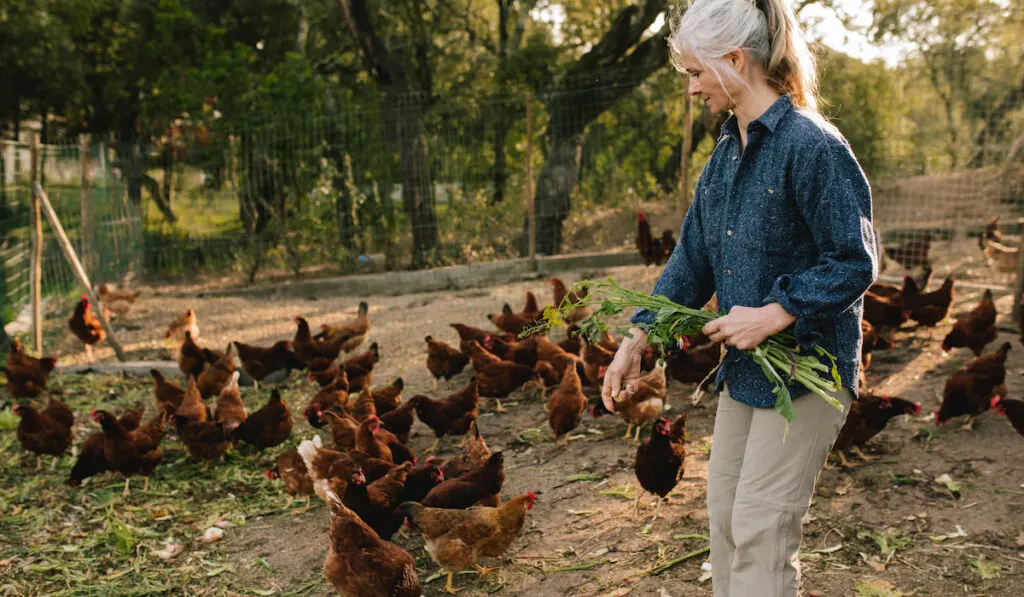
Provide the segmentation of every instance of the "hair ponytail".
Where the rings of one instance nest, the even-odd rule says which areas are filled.
[[[669,39],[672,62],[681,71],[681,58],[689,54],[710,67],[721,80],[723,74],[733,78],[739,76],[725,65],[724,56],[735,49],[745,50],[761,65],[771,86],[779,92],[789,94],[794,105],[818,113],[818,81],[814,56],[793,11],[784,0],[692,0],[681,16],[673,20],[673,29]]]

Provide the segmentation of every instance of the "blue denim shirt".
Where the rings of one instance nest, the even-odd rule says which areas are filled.
[[[686,215],[678,244],[652,291],[695,309],[705,304],[716,290],[719,308],[724,314],[734,306],[758,307],[775,302],[797,319],[789,331],[804,348],[819,345],[836,356],[843,385],[855,393],[860,368],[862,296],[877,277],[870,188],[863,171],[841,133],[820,116],[794,108],[789,97],[784,95],[747,127],[747,147],[741,151],[738,123],[734,115],[723,125],[718,142],[697,183],[694,200]],[[766,408],[774,406],[773,386],[750,356],[731,346],[716,377],[716,393],[728,381],[730,397],[749,406]],[[640,309],[632,318],[632,323],[653,323],[654,314]],[[788,388],[794,398],[808,393],[799,383]]]

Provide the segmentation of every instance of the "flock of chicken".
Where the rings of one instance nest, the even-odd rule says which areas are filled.
[[[196,313],[189,309],[170,325],[166,337],[180,341],[177,365],[188,381],[183,387],[152,370],[156,414],[145,423],[141,406],[118,415],[94,408],[89,417],[100,427],[82,443],[68,482],[71,487],[107,470],[125,475],[125,493],[132,475],[148,476],[162,463],[165,428],[169,425],[193,459],[215,460],[240,441],[262,450],[284,443],[293,433],[293,416],[276,388],[262,407],[249,414],[237,386],[242,373],[265,385],[287,380],[293,370],[302,370],[316,389],[300,415],[313,427],[330,434],[330,448],[316,435],[280,455],[266,477],[281,480],[289,493],[320,496],[331,512],[330,549],[323,570],[342,596],[419,596],[419,582],[412,556],[389,539],[404,525],[423,534],[428,553],[448,575],[445,591],[454,593],[453,574],[468,567],[486,573],[477,560],[501,555],[518,536],[537,497],[532,491],[501,503],[505,474],[502,452],[491,452],[476,423],[481,398],[494,398],[494,412],[504,412],[501,399],[530,384],[540,388],[553,437],[564,447],[588,410],[594,418],[607,414],[598,391],[618,345],[609,333],[593,344],[577,334],[574,325],[589,315],[588,307],[578,307],[567,318],[569,333],[559,343],[543,335],[518,339],[542,314],[534,292],[527,292],[525,307],[518,312],[506,303],[500,313],[487,315],[495,330],[452,324],[460,339],[458,347],[426,336],[426,366],[436,381],[453,379],[469,367],[473,370],[466,386],[441,398],[418,394],[402,401],[403,379],[371,389],[374,370],[382,355],[377,343],[347,358],[365,342],[371,328],[367,303],[361,303],[355,319],[336,326],[326,325],[314,336],[307,320],[297,316],[295,337],[264,348],[234,341],[222,352],[200,346]],[[673,421],[662,416],[669,381],[707,384],[719,361],[721,346],[698,334],[681,340],[660,365],[653,347],[644,355],[638,391],[614,409],[627,424],[626,439],[648,426],[651,434],[638,445],[633,468],[642,488],[663,498],[675,488],[683,473],[686,412]],[[1005,362],[1010,342],[986,354],[983,349],[996,339],[996,309],[988,290],[977,306],[958,319],[942,343],[943,350],[968,347],[977,358],[948,378],[935,422],[996,409],[1024,436],[1024,402],[1005,398]],[[873,352],[893,347],[887,333],[909,321],[931,326],[947,318],[955,287],[950,278],[937,290],[925,293],[911,276],[900,287],[877,283],[865,296],[863,366],[868,368]],[[74,414],[52,395],[45,410],[22,403],[13,408],[20,419],[17,435],[23,449],[39,454],[62,455],[71,445]],[[861,447],[897,415],[921,412],[916,403],[862,391],[833,449],[846,465],[845,449]],[[9,393],[18,399],[42,395],[57,359],[29,357],[15,342],[4,366]],[[452,459],[419,458],[407,444],[416,418],[435,433],[434,451],[445,436],[466,436],[461,451]],[[102,330],[84,296],[69,321],[69,328],[87,347],[103,339]],[[570,291],[562,279],[550,278],[553,304],[560,304]]]

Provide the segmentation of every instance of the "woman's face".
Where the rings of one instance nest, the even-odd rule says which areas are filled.
[[[699,98],[711,113],[716,115],[731,109],[736,105],[716,74],[693,57],[687,56],[682,60],[682,65],[689,77],[688,92],[689,96]]]

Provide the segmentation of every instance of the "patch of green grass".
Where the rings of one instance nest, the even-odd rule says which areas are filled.
[[[857,534],[859,539],[869,539],[873,541],[879,549],[881,556],[885,557],[897,550],[902,549],[908,546],[912,543],[912,539],[901,535],[894,529],[887,529],[879,533],[874,533],[867,531],[863,531]]]
[[[18,420],[7,409],[0,414],[0,579],[5,591],[17,595],[105,596],[109,595],[206,594],[210,595],[249,594],[275,585],[269,580],[279,573],[267,561],[257,562],[252,573],[241,576],[224,545],[250,521],[262,517],[285,517],[309,502],[286,494],[282,483],[268,481],[263,474],[281,452],[292,448],[311,431],[298,416],[291,440],[262,454],[244,443],[227,453],[222,462],[198,462],[189,458],[179,440],[163,439],[164,460],[151,477],[148,491],[143,491],[143,478],[131,479],[131,494],[123,497],[124,477],[112,472],[90,478],[78,490],[64,484],[76,459],[70,452],[58,458],[22,452],[14,432]],[[144,379],[89,375],[54,377],[50,389],[76,413],[74,446],[80,446],[86,435],[99,429],[86,415],[94,407],[118,412],[137,403],[145,404],[147,420],[153,413],[151,384]],[[207,545],[199,541],[203,531],[219,521],[231,521],[224,541]],[[264,404],[269,392],[242,388],[250,413]],[[302,407],[309,395],[297,388],[281,392],[294,413]],[[307,595],[325,582],[320,574],[301,586],[284,587],[294,595]],[[180,554],[166,561],[156,555],[169,541],[184,546]]]

